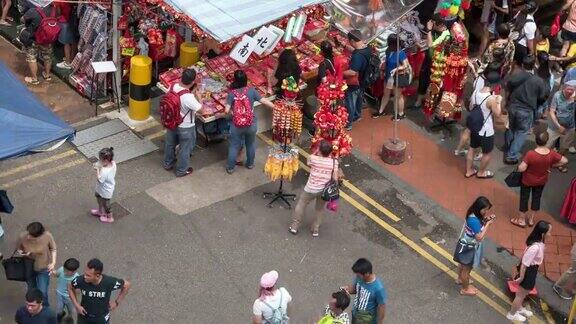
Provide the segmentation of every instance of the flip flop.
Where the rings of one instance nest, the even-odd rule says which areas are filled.
[[[0,25],[5,26],[12,26],[12,24],[8,21],[0,21]]]
[[[46,72],[42,72],[42,74],[43,78],[47,81],[51,81],[52,79],[51,75],[49,74],[44,73]]]
[[[527,224],[529,227],[533,227],[535,223],[534,224],[534,219],[535,218],[531,217],[529,218],[528,219]]]
[[[466,291],[463,289],[460,290],[460,294],[464,296],[476,296],[478,294],[478,290],[475,288],[471,288],[472,291]]]
[[[479,176],[477,173],[476,176],[479,179],[489,179],[494,177],[494,173],[491,171],[487,171],[489,170],[485,171],[485,175],[483,176]]]
[[[470,178],[478,174],[476,173],[479,171],[475,170],[474,171],[472,174],[468,175],[465,174],[465,178]]]
[[[526,224],[524,224],[520,223],[518,219],[516,218],[512,218],[514,219],[510,219],[510,221],[512,224],[521,228],[526,228]]]
[[[35,79],[31,77],[25,77],[24,81],[28,84],[31,85],[39,85],[40,83],[38,79]]]

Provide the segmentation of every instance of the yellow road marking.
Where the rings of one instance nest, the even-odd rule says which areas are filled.
[[[161,131],[145,136],[144,138],[150,140],[160,137],[164,135],[165,135],[166,131],[165,130],[161,130]]]
[[[391,234],[414,250],[416,252],[449,276],[455,280],[458,277],[456,273],[433,256],[426,251],[416,243],[408,238],[398,230],[387,223],[380,218],[357,201],[341,190],[340,193],[340,197],[354,207],[363,213]],[[503,307],[494,301],[488,296],[482,292],[479,292],[477,296],[479,298],[494,309],[504,316],[506,316],[507,312]],[[310,171],[309,167],[300,161],[301,168],[308,172]]]
[[[549,306],[541,299],[540,300],[540,305],[545,317],[547,323],[550,324],[554,324],[555,322],[550,312]]]
[[[51,156],[47,158],[36,161],[17,167],[4,172],[0,173],[0,178],[6,177],[17,173],[37,167],[72,155],[78,153],[74,150],[69,150],[62,153],[55,155]]]
[[[18,179],[4,184],[0,184],[0,187],[5,188],[9,188],[24,182],[37,179],[41,177],[49,175],[65,169],[70,168],[83,163],[87,161],[84,159],[78,159],[73,161],[63,164],[57,166],[53,168],[47,169],[43,171],[29,175],[29,176]]]
[[[343,182],[343,186],[349,189],[361,198],[395,222],[397,222],[402,219],[396,215],[392,212],[377,202],[351,183],[345,179]],[[270,145],[276,144],[268,137],[262,134],[258,134],[258,137]],[[298,151],[305,159],[309,158],[309,154],[305,150],[298,146],[294,145],[298,150]]]

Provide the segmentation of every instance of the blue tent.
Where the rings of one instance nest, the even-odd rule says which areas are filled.
[[[75,130],[57,116],[20,82],[7,66],[0,61],[0,79],[3,83],[0,87],[0,160],[27,154],[49,143],[73,137]]]

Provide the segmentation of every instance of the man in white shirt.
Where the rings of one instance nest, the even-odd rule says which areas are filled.
[[[534,14],[538,8],[535,2],[529,1],[524,7],[521,14],[526,13],[526,18],[523,27],[520,31],[515,50],[515,55],[514,59],[518,66],[522,66],[525,57],[530,54],[535,54],[535,39],[537,28],[534,18]]]
[[[182,73],[181,81],[173,86],[173,91],[177,93],[185,91],[180,97],[181,110],[180,113],[183,118],[182,123],[174,130],[166,130],[164,161],[164,169],[171,170],[176,166],[176,176],[180,177],[188,175],[193,172],[193,168],[189,166],[190,155],[196,143],[195,115],[202,107],[194,95],[196,72],[194,69],[187,69]],[[179,145],[178,155],[176,158],[176,145]]]

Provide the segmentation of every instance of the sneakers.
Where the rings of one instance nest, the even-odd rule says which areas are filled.
[[[533,312],[523,307],[522,308],[518,310],[518,314],[519,313],[525,317],[531,317],[533,316]]]
[[[71,65],[64,61],[61,62],[56,64],[57,67],[61,69],[72,69]]]
[[[466,155],[468,151],[467,149],[462,149],[464,150],[454,150],[454,155],[457,156],[464,156]]]
[[[572,146],[570,147],[569,147],[568,151],[570,152],[568,153],[575,154],[576,154],[576,147]]]
[[[517,321],[522,322],[526,321],[526,317],[525,317],[518,312],[514,313],[516,314],[507,313],[506,318],[511,321]]]

